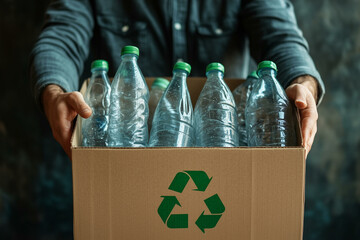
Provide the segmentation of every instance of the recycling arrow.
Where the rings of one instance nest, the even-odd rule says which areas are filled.
[[[224,212],[225,211],[225,207],[219,197],[218,194],[216,194],[212,196],[204,200],[204,201],[207,206],[209,210],[212,214],[220,214]]]
[[[176,205],[177,205],[181,206],[179,202],[175,196],[160,196],[163,197],[163,200],[160,205],[158,209],[158,213],[163,221],[165,223],[171,212]]]
[[[169,189],[174,191],[177,192],[182,193],[190,178],[192,179],[197,188],[192,190],[199,191],[205,191],[210,182],[212,178],[209,178],[207,174],[203,171],[183,171],[185,172],[181,172],[177,173],[175,177],[169,187]]]
[[[202,213],[195,223],[203,233],[205,233],[205,229],[214,228],[217,224],[219,220],[222,215],[204,215],[204,210]]]
[[[190,178],[189,175],[183,172],[178,172],[169,187],[169,189],[174,191],[177,192],[182,193]]]
[[[158,209],[158,213],[164,223],[170,228],[188,228],[188,214],[170,214],[176,205],[181,207],[180,203],[175,196],[161,196],[163,199]],[[185,171],[181,172],[178,172],[175,176],[168,189],[177,192],[182,193],[191,177],[196,187],[193,191],[199,191],[204,192],[207,188],[213,177],[209,178],[207,174],[203,171]],[[216,226],[222,215],[225,211],[225,207],[217,193],[215,194],[204,200],[205,203],[211,214],[209,215],[204,214],[205,211],[203,211],[196,221],[195,223],[204,234],[206,229],[214,228]]]
[[[205,191],[210,182],[212,178],[213,177],[209,178],[208,175],[203,171],[186,171],[184,172],[188,173],[194,182],[197,188],[198,189],[193,189],[196,191]]]
[[[219,197],[218,194],[214,194],[214,195],[204,200],[205,203],[209,210],[212,215],[204,215],[205,210],[202,213],[199,217],[196,222],[196,224],[203,233],[205,233],[205,229],[207,229],[214,228],[217,224],[222,214],[225,210],[225,207]]]
[[[172,214],[169,218],[167,224],[168,227],[171,228],[188,228],[188,214]]]

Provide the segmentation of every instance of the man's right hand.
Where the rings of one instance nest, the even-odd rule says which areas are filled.
[[[56,85],[49,85],[45,87],[42,93],[42,102],[45,114],[49,122],[54,137],[60,144],[71,160],[70,142],[71,138],[73,129],[73,121],[77,114],[84,118],[87,118],[91,116],[92,112],[91,108],[86,104],[82,95],[80,92],[73,92],[65,93],[62,88]]]

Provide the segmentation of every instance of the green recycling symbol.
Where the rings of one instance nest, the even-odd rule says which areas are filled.
[[[181,206],[180,202],[177,200],[176,196],[161,196],[163,199],[158,209],[158,213],[164,223],[170,228],[188,228],[188,214],[170,214],[176,205]],[[204,192],[212,179],[203,171],[185,171],[183,172],[178,172],[171,183],[168,189],[174,191],[178,193],[182,193],[188,182],[191,178],[196,186],[196,189],[192,189],[195,191],[199,191]],[[210,229],[215,227],[220,219],[225,210],[225,207],[217,194],[214,195],[204,200],[205,203],[211,214],[206,216],[203,211],[196,221],[195,223],[204,234],[206,229]]]

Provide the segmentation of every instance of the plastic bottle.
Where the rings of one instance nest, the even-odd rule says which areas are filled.
[[[254,83],[258,78],[256,71],[252,71],[248,76],[245,82],[238,86],[233,92],[233,94],[236,106],[238,124],[239,140],[239,146],[246,146],[248,145],[246,128],[245,117],[245,110],[246,104],[252,90],[253,85]]]
[[[248,134],[248,146],[296,146],[296,137],[292,104],[290,103],[284,90],[276,79],[277,69],[276,64],[270,61],[263,61],[258,66],[257,73],[259,77],[254,86],[247,103],[245,112],[246,116],[246,126]]]
[[[196,104],[195,111],[196,145],[204,147],[235,147],[239,145],[238,127],[235,104],[233,96],[230,90],[223,79],[224,73],[224,66],[219,63],[212,63],[207,66],[206,72],[207,80],[201,92]]]
[[[113,81],[111,87],[110,123],[109,128],[109,145],[112,147],[146,147],[148,140],[148,128],[147,123],[149,111],[148,107],[149,91],[147,85],[139,67],[137,61],[139,54],[139,48],[132,46],[126,46],[122,48],[121,55],[121,62]]]
[[[149,114],[148,125],[149,133],[151,130],[153,117],[157,106],[165,90],[169,84],[169,82],[167,79],[161,78],[156,78],[153,83],[151,87],[149,102]]]
[[[191,66],[184,62],[177,62],[173,69],[173,76],[171,81],[164,93],[156,109],[153,119],[149,145],[152,147],[190,147],[194,145],[193,111],[190,95],[187,87],[186,80],[191,70]]]
[[[108,63],[104,60],[97,60],[92,63],[91,68],[92,75],[86,92],[84,98],[85,102],[91,107],[92,111],[92,115],[87,119],[82,118],[82,134],[83,138],[82,143],[83,146],[89,146],[93,147],[98,146],[107,146],[107,133],[109,117],[110,97],[110,92],[111,90],[109,80],[107,75],[108,69]]]

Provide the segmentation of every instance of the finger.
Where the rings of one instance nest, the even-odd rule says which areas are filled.
[[[311,132],[317,122],[318,116],[316,105],[315,101],[311,93],[306,88],[301,86],[301,87],[297,88],[297,91],[302,92],[301,94],[297,94],[297,96],[301,96],[301,98],[305,97],[306,105],[306,107],[302,109],[299,109],[301,120],[303,139],[303,144],[301,144],[305,147],[311,135]]]
[[[308,107],[304,109],[300,110],[300,116],[302,120],[301,122],[302,124],[302,129],[304,141],[306,143],[309,139],[311,135],[311,132],[314,126],[316,126],[318,117],[318,114],[316,106],[313,98],[309,95],[312,99],[308,99]]]
[[[317,128],[317,124],[315,124],[310,133],[310,135],[308,140],[306,144],[306,158],[311,149],[314,141],[315,135],[316,137]]]
[[[86,118],[90,117],[92,113],[92,112],[91,108],[87,105],[81,93],[79,92],[71,92],[68,97],[68,102],[70,105],[81,117]]]
[[[309,138],[310,134],[311,126],[313,121],[310,120],[312,119],[306,118],[304,119],[302,119],[301,124],[302,131],[302,135],[303,139],[302,146],[306,148],[306,144]]]
[[[294,101],[297,108],[302,109],[306,108],[307,106],[307,98],[308,92],[306,88],[299,84],[293,84],[286,89],[286,93],[289,99]]]
[[[318,114],[315,100],[312,94],[307,88],[300,84],[293,84],[286,89],[286,92],[290,100],[294,100],[297,108],[299,109],[301,121],[301,130],[303,138],[302,146],[306,149],[306,158],[310,151],[314,140],[317,129],[317,124]]]
[[[300,110],[301,123],[301,127],[303,138],[303,144],[302,144],[305,148],[306,144],[310,138],[312,131],[317,122],[317,112],[313,112],[312,114],[312,111],[308,109],[304,110]]]

